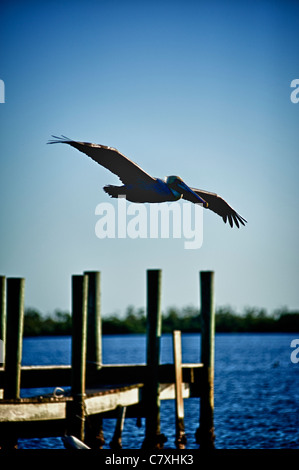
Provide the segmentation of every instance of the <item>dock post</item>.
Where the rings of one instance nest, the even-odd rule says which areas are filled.
[[[146,415],[146,426],[145,437],[142,448],[146,450],[163,448],[163,445],[166,440],[165,436],[160,433],[160,404],[159,381],[158,373],[159,369],[160,348],[161,326],[162,319],[160,302],[161,300],[161,270],[148,270],[147,273],[147,378],[146,376],[144,403]]]
[[[5,347],[6,327],[6,277],[4,276],[0,276],[0,365],[4,366],[5,362]],[[4,397],[2,395],[3,391],[1,390],[0,390],[0,399]]]
[[[5,364],[4,387],[4,399],[18,400],[20,397],[21,375],[22,347],[24,314],[24,303],[25,279],[21,278],[9,278],[7,281],[7,320],[5,346]],[[3,436],[1,436],[0,443],[1,448],[9,450],[18,447],[18,438],[15,431],[10,430]]]
[[[20,398],[21,366],[22,354],[23,324],[24,318],[24,303],[25,279],[21,278],[9,278],[7,281],[7,326],[5,346],[5,378],[4,399],[16,399]]]
[[[87,311],[87,340],[86,363],[86,380],[87,386],[92,382],[94,373],[102,367],[102,334],[101,309],[100,272],[92,271],[87,271],[83,273],[88,276],[88,288]],[[103,418],[99,415],[91,415],[88,420],[85,430],[85,442],[92,448],[101,449],[105,443],[103,429]]]
[[[87,379],[88,377],[88,373],[98,369],[102,366],[102,334],[101,315],[100,292],[100,272],[87,271],[83,273],[88,276],[88,290],[87,313],[87,348],[86,355]]]
[[[210,271],[200,272],[201,294],[201,361],[203,364],[203,369],[200,405],[200,425],[196,433],[196,440],[200,445],[200,449],[214,449],[214,442],[215,438],[214,433],[214,348],[215,326],[214,286],[214,272]]]
[[[85,406],[84,402],[85,396],[86,364],[86,343],[87,321],[87,305],[88,277],[85,275],[73,275],[72,280],[72,367],[71,391],[73,400],[68,403],[67,413],[68,427],[68,434],[76,437],[82,441],[85,439]]]
[[[175,442],[178,449],[184,449],[186,442],[186,438],[184,426],[184,408],[183,395],[182,368],[182,356],[181,335],[181,331],[175,330],[173,333],[173,353],[174,357],[175,379],[175,397],[176,419],[176,438]]]
[[[122,448],[122,434],[124,423],[126,411],[126,407],[124,406],[119,406],[118,411],[118,416],[117,418],[116,425],[113,437],[110,443],[110,448],[113,450],[118,450]]]

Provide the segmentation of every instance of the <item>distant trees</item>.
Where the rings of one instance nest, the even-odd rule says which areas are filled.
[[[44,316],[39,312],[32,308],[27,308],[25,312],[24,323],[24,336],[36,336],[43,335],[47,336],[56,335],[70,335],[71,333],[72,322],[71,315],[67,312],[63,312],[57,309],[52,315]]]
[[[264,309],[253,308],[247,307],[242,314],[235,313],[231,307],[218,307],[216,310],[216,332],[299,332],[299,312],[289,312],[286,308],[278,310],[269,315]],[[56,310],[53,315],[44,316],[36,310],[28,307],[25,312],[24,331],[24,336],[55,335],[70,335],[72,323],[71,315],[67,312]],[[126,310],[125,314],[122,318],[116,315],[104,316],[102,320],[102,328],[103,334],[120,334],[145,333],[146,329],[146,320],[144,309],[130,306]],[[163,315],[162,328],[162,333],[171,333],[174,329],[178,329],[184,332],[196,332],[200,331],[200,318],[198,309],[191,306],[180,309],[173,307],[168,308]]]
[[[174,330],[180,330],[183,332],[189,332],[200,331],[200,323],[199,310],[193,307],[185,307],[181,310],[179,310],[174,307],[170,307],[163,316],[162,327],[162,331],[165,333],[170,333]]]
[[[146,318],[144,313],[144,309],[140,308],[135,310],[133,306],[129,306],[126,311],[125,318],[119,318],[118,316],[114,315],[107,317],[102,318],[102,330],[103,334],[120,334],[143,333],[146,331]]]

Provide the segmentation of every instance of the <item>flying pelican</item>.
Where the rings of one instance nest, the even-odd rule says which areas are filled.
[[[224,222],[229,221],[231,227],[235,224],[239,229],[239,223],[245,225],[246,220],[242,217],[220,196],[214,193],[190,187],[178,176],[169,176],[165,178],[165,181],[151,176],[135,163],[122,154],[115,148],[102,145],[71,140],[64,136],[60,137],[52,136],[54,138],[47,143],[65,143],[75,148],[89,156],[96,162],[118,176],[124,185],[120,186],[107,185],[102,189],[112,197],[116,198],[121,195],[125,195],[127,200],[137,203],[143,203],[145,202],[154,203],[170,201],[176,201],[182,198],[193,203],[201,203],[204,207],[209,209],[222,217]]]

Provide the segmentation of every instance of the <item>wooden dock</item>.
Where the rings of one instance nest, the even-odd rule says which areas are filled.
[[[214,329],[213,272],[200,272],[201,309],[201,362],[194,364],[182,364],[181,335],[179,331],[173,331],[174,364],[159,364],[162,314],[160,309],[161,289],[161,270],[147,270],[147,359],[145,365],[131,364],[102,365],[102,343],[100,305],[100,272],[88,272],[72,277],[72,358],[70,366],[21,366],[23,330],[25,279],[1,277],[0,310],[0,338],[5,342],[3,365],[0,369],[0,448],[16,448],[18,438],[73,436],[91,448],[101,449],[105,443],[102,426],[103,419],[114,417],[116,422],[115,431],[110,447],[116,449],[121,448],[121,435],[125,417],[146,417],[145,433],[142,448],[148,450],[163,448],[166,439],[160,428],[160,400],[174,399],[176,403],[176,428],[174,432],[176,447],[181,449],[186,447],[184,415],[184,398],[200,397],[199,426],[195,438],[202,449],[214,448],[213,400],[214,372]],[[52,387],[55,391],[50,395],[21,398],[20,393],[21,388],[41,388]]]

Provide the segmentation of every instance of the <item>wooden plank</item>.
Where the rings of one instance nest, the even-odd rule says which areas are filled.
[[[141,398],[140,391],[140,386],[123,388],[112,392],[101,395],[88,396],[85,400],[86,412],[88,415],[101,413],[113,410],[120,406],[130,406],[139,403]]]
[[[181,332],[176,329],[173,333],[173,349],[174,359],[175,379],[176,401],[176,416],[178,421],[184,419],[184,407],[182,393],[182,370],[181,368],[182,364],[181,359],[182,355],[181,342]]]
[[[59,402],[23,403],[1,403],[1,407],[0,422],[4,422],[8,421],[10,422],[35,421],[39,421],[55,419],[66,419],[66,401],[58,403]]]
[[[74,401],[72,397],[62,397],[60,398],[26,398],[15,400],[2,400],[0,406],[0,422],[18,422],[51,420],[53,419],[57,420],[67,418],[66,409],[68,405]],[[141,398],[140,393],[141,383],[135,386],[125,387],[118,389],[96,391],[86,396],[85,401],[86,411],[89,415],[106,412],[115,409],[120,406],[128,406],[138,404]]]
[[[161,383],[160,386],[160,400],[166,400],[175,399],[176,397],[175,384],[171,383],[172,384],[166,383]],[[182,383],[182,398],[190,398],[191,396],[191,389],[190,384],[186,383]]]
[[[173,333],[173,351],[174,357],[175,379],[175,389],[176,429],[176,447],[181,449],[185,449],[186,439],[184,427],[184,404],[183,400],[182,377],[182,356],[181,335],[181,331],[175,330]]]
[[[59,366],[22,366],[21,371],[21,382],[22,388],[34,388],[55,387],[59,386],[63,388],[64,387],[71,387],[71,377],[72,371],[71,366],[66,365]],[[1,382],[1,371],[0,373],[0,384]]]
[[[72,397],[50,398],[44,398],[35,397],[31,398],[25,398],[17,400],[2,400],[0,407],[0,423],[10,419],[13,421],[39,420],[50,419],[62,419],[66,416],[61,412],[67,402],[72,401]],[[139,403],[141,399],[141,394],[142,384],[138,384],[116,389],[96,391],[96,390],[87,391],[86,400],[86,408],[89,414],[106,412],[121,406],[130,406]],[[160,384],[159,391],[161,400],[175,398],[175,384]],[[183,398],[190,398],[190,385],[183,382],[182,387]]]
[[[61,366],[23,366],[21,369],[21,380],[22,388],[65,387],[71,386],[71,366]],[[129,365],[127,364],[104,364],[101,369],[92,374],[88,381],[89,386],[104,384],[125,384],[144,383],[147,376],[147,369],[146,365],[134,364]],[[183,363],[182,368],[183,382],[193,383],[194,390],[200,388],[203,363]],[[159,382],[175,382],[175,377],[173,364],[160,364],[158,370],[158,376]],[[4,370],[0,368],[0,388],[4,387]]]
[[[64,419],[65,415],[62,410],[67,402],[72,401],[72,397],[62,397],[58,398],[50,397],[33,397],[31,398],[23,398],[16,400],[2,400],[0,406],[0,422],[4,422],[9,420],[16,421],[55,419]],[[137,384],[116,389],[96,390],[87,390],[86,399],[86,408],[89,414],[106,412],[115,409],[119,406],[129,406],[134,405],[140,402],[143,384]],[[175,384],[163,383],[159,385],[159,392],[161,400],[175,399]],[[186,383],[182,383],[182,394],[183,398],[190,398],[190,385]]]

